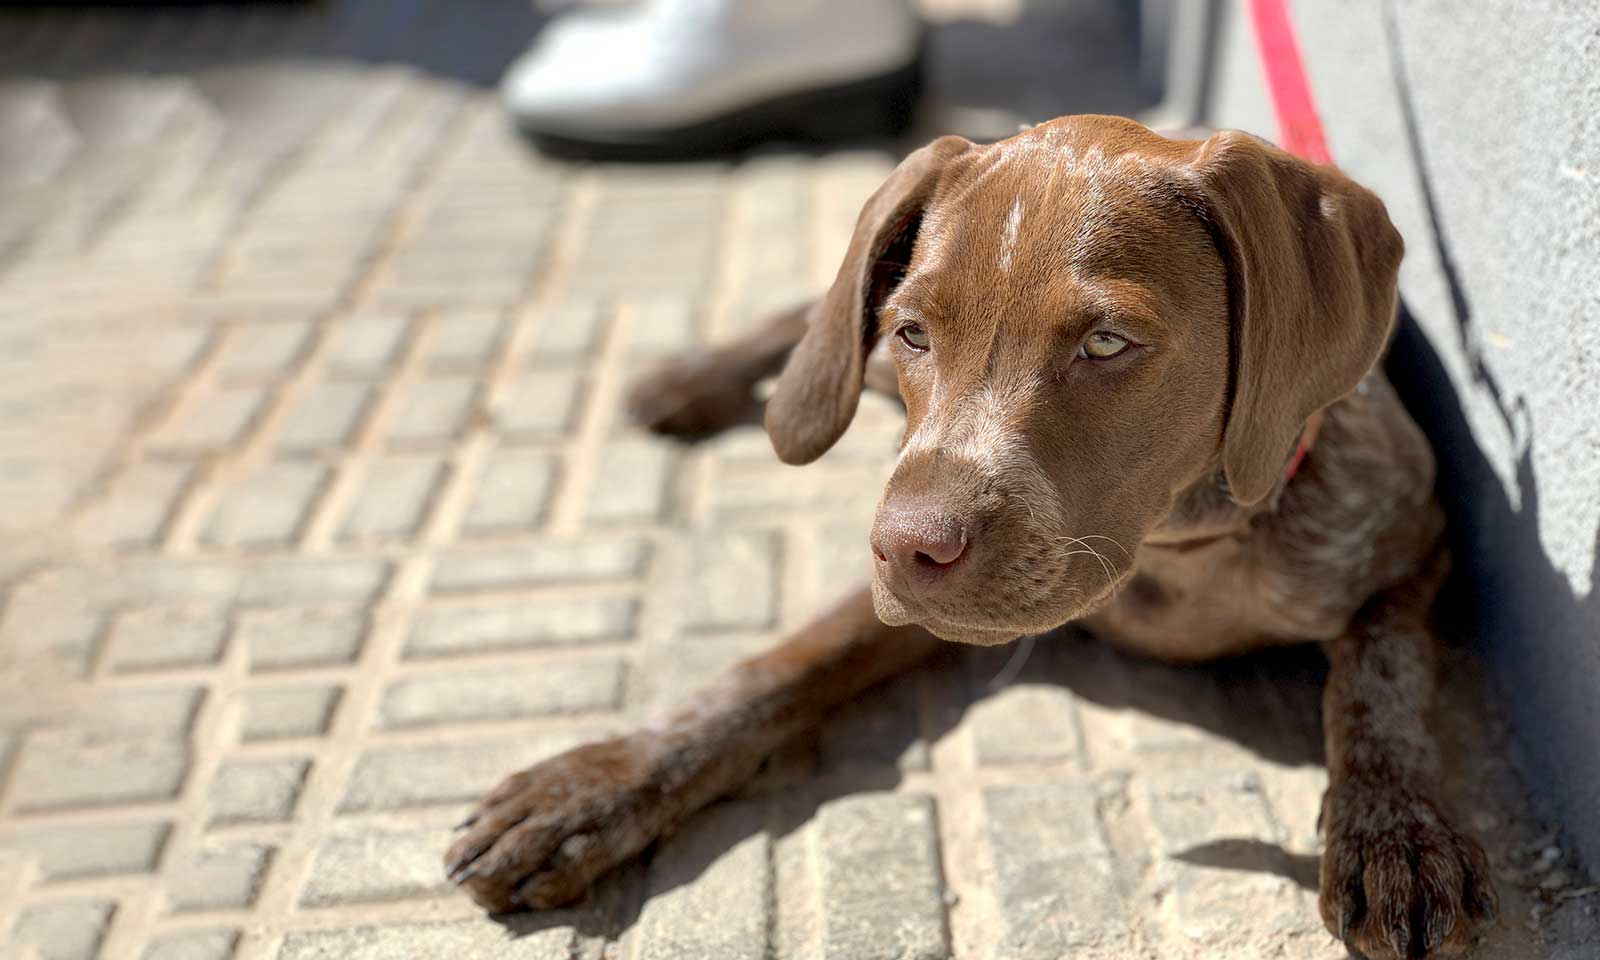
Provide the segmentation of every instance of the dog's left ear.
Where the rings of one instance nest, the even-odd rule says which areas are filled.
[[[1243,133],[1228,130],[1201,142],[1191,160],[1189,182],[1227,265],[1231,320],[1231,395],[1222,448],[1222,465],[1233,499],[1244,505],[1262,501],[1277,484],[1309,416],[1353,390],[1380,358],[1393,326],[1403,242],[1378,197],[1331,167],[1314,165]]]
[[[788,464],[804,464],[824,454],[845,431],[856,412],[868,354],[879,336],[877,309],[906,272],[926,205],[931,198],[948,162],[974,146],[970,141],[954,135],[942,137],[907,156],[865,204],[834,283],[811,310],[806,333],[791,355],[766,409],[765,426],[778,457]]]

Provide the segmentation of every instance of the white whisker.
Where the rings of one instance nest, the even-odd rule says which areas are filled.
[[[1114,590],[1116,585],[1115,569],[1113,564],[1082,538],[1067,536],[1058,536],[1050,539],[1057,542],[1067,542],[1081,546],[1083,550],[1071,551],[1061,556],[1064,558],[1087,553],[1095,557],[1100,563],[1108,581],[1108,589]]]
[[[1008,661],[987,685],[988,690],[999,690],[1013,682],[1022,669],[1034,648],[1037,636],[1031,634],[1021,638]]]

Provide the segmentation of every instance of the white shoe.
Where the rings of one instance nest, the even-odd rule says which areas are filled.
[[[505,104],[522,128],[549,146],[580,152],[677,154],[727,149],[772,136],[826,138],[898,131],[907,122],[916,95],[921,28],[908,0],[648,0],[635,8],[576,10],[555,20],[509,70],[500,87]]]

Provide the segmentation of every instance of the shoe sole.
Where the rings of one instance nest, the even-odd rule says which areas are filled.
[[[920,53],[912,63],[894,72],[846,84],[809,90],[747,106],[708,121],[677,128],[650,130],[597,130],[579,135],[551,132],[520,120],[517,127],[547,153],[557,156],[595,160],[669,160],[734,152],[768,141],[788,139],[815,143],[898,135],[909,126],[922,83],[922,57]]]

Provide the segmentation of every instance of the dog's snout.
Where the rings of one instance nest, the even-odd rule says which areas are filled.
[[[902,574],[927,579],[948,570],[964,557],[970,548],[972,529],[967,521],[950,513],[924,507],[889,507],[880,511],[872,532],[871,545],[875,558],[881,563],[890,564]]]

